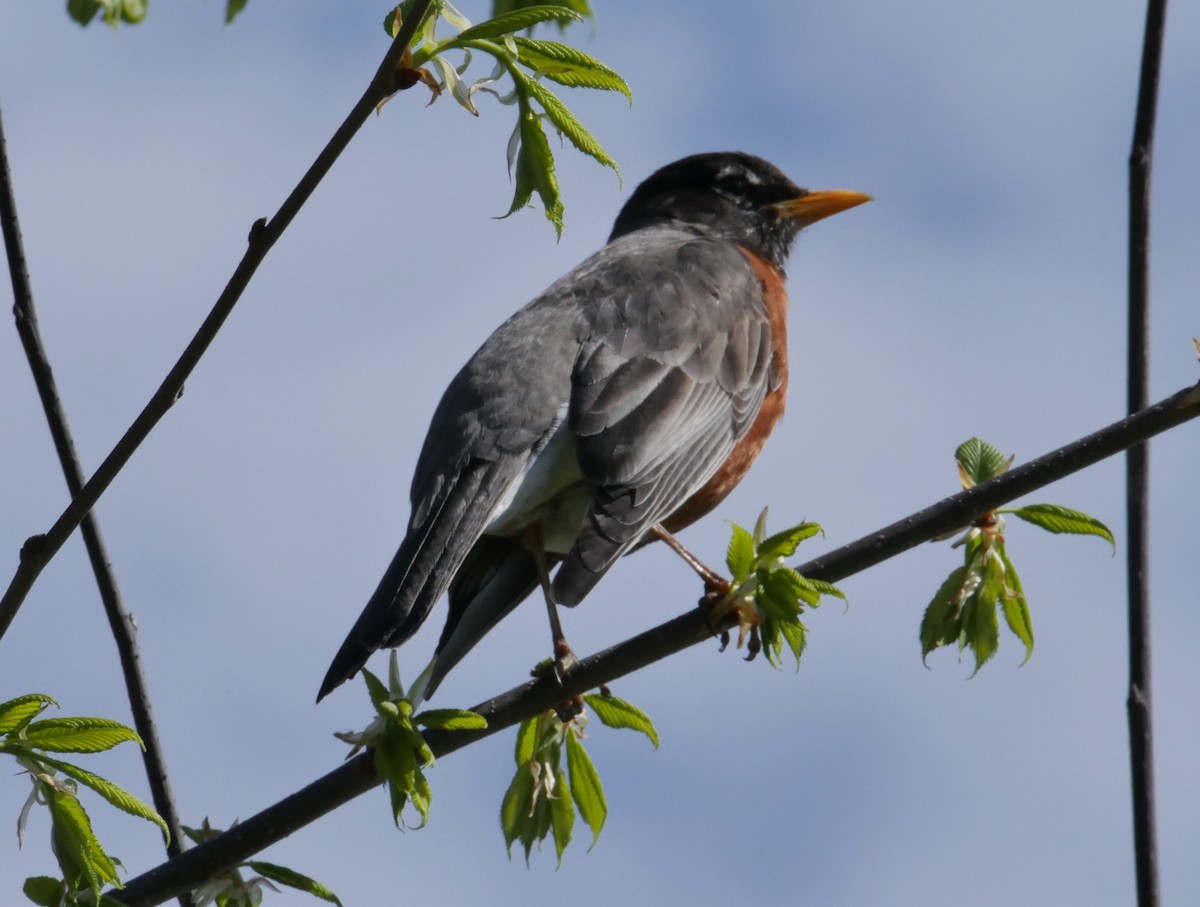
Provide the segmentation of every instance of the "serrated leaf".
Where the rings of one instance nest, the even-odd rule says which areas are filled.
[[[341,906],[341,902],[334,893],[325,886],[311,878],[287,867],[271,863],[259,861],[248,861],[245,865],[263,877],[272,881],[310,894],[325,901]]]
[[[34,693],[16,697],[0,704],[0,735],[6,735],[24,727],[34,718],[51,705],[58,707],[58,703],[53,698],[43,694]]]
[[[582,744],[577,740],[574,734],[567,732],[566,737],[567,763],[570,779],[571,793],[580,815],[583,820],[593,832],[592,846],[596,844],[606,819],[607,808],[602,785],[595,767]]]
[[[1012,632],[1021,640],[1025,647],[1026,653],[1022,665],[1033,655],[1034,641],[1031,618],[1028,606],[1018,574],[1005,552],[1001,550],[1000,555],[1005,568],[1006,593],[1003,598],[1003,610],[1007,624]]]
[[[613,729],[631,729],[645,734],[657,750],[659,744],[659,738],[651,720],[643,711],[626,701],[617,697],[594,694],[585,694],[583,698],[603,724]]]
[[[448,47],[457,46],[461,41],[494,39],[530,28],[543,22],[567,20],[582,21],[583,17],[579,13],[562,6],[542,5],[528,7],[499,15],[464,30],[448,43]]]
[[[794,657],[796,665],[796,671],[799,671],[802,654],[806,646],[806,629],[801,622],[794,623],[783,623],[779,625],[780,634],[787,644]]]
[[[94,753],[109,750],[123,742],[132,741],[144,749],[141,738],[132,729],[121,723],[109,719],[84,717],[65,717],[41,720],[27,725],[24,736],[27,743],[32,747],[50,752],[77,753]]]
[[[514,42],[518,48],[519,62],[534,71],[536,75],[566,86],[618,91],[631,101],[632,95],[628,85],[619,74],[595,58],[573,47],[557,42],[543,41],[516,35]]]
[[[364,666],[361,670],[361,674],[368,689],[370,698],[374,707],[378,710],[381,704],[389,701],[389,696],[388,689],[379,678],[366,668]]]
[[[1000,512],[1011,514],[1053,533],[1062,534],[1095,535],[1105,539],[1116,549],[1115,540],[1110,530],[1101,521],[1082,512],[1057,505],[1047,504],[1033,504],[1013,509],[1008,509]]]
[[[84,785],[91,789],[113,806],[129,814],[149,821],[157,825],[169,842],[170,833],[165,822],[155,810],[135,796],[114,783],[74,764],[44,756],[39,756],[39,761]]]
[[[524,75],[520,74],[525,83],[526,90],[540,105],[559,133],[567,138],[576,149],[611,169],[620,176],[620,168],[600,144],[557,97],[554,93],[539,82]],[[512,70],[514,81],[518,76],[519,70]]]
[[[519,727],[517,736],[515,752],[515,760],[518,766],[531,761],[538,742],[537,728],[539,719],[535,716],[524,720]]]
[[[953,570],[937,591],[927,607],[921,623],[920,634],[923,662],[934,649],[955,642],[961,635],[961,607],[959,601],[959,594],[966,579],[967,569],[965,565]]]
[[[847,595],[837,587],[830,583],[820,580],[802,577],[803,581],[813,588],[822,596],[830,596],[848,602]]]
[[[755,557],[755,547],[751,533],[736,523],[731,523],[732,533],[726,556],[726,563],[734,583],[738,583],[747,578],[753,566]]]
[[[518,100],[520,108],[518,119],[519,148],[516,155],[514,196],[509,210],[503,217],[509,216],[529,204],[535,190],[542,202],[545,214],[555,227],[557,236],[561,237],[563,208],[554,168],[553,155],[538,115],[531,108],[526,95],[518,87]]]
[[[511,847],[514,842],[523,838],[525,828],[529,821],[529,815],[532,802],[533,778],[527,761],[519,765],[516,773],[503,799],[500,816],[501,824],[508,854],[511,860]]]
[[[780,622],[795,622],[799,620],[800,605],[797,588],[783,570],[776,570],[768,573],[760,580],[756,594],[756,600],[768,616]]]
[[[92,829],[89,817],[77,798],[45,786],[44,791],[52,822],[52,845],[65,879],[70,887],[76,887],[84,881],[92,891],[98,892],[107,884],[120,885],[115,862],[104,850]]]
[[[558,865],[561,866],[562,856],[571,839],[575,816],[570,785],[565,777],[560,774],[556,780],[555,795],[549,802],[551,829],[553,835]]]
[[[989,557],[985,566],[982,580],[974,593],[967,596],[963,606],[963,632],[962,643],[974,653],[976,663],[973,675],[997,652],[999,641],[998,608],[1003,597],[1004,584],[997,560]]]
[[[44,876],[26,878],[22,889],[27,898],[39,907],[59,907],[64,903],[65,885],[62,880]]]
[[[812,522],[804,522],[790,528],[774,534],[764,539],[758,547],[759,558],[765,560],[780,557],[785,559],[792,556],[801,542],[818,534],[823,531],[819,524]]]
[[[482,715],[468,710],[458,709],[437,709],[424,711],[415,716],[416,723],[429,728],[449,731],[462,730],[483,729],[487,728],[487,721]]]
[[[1005,471],[1013,458],[1005,458],[1003,454],[993,446],[978,438],[972,438],[958,447],[955,454],[964,488],[969,488]]]

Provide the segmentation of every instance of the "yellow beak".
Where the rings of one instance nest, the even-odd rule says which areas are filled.
[[[870,195],[850,190],[822,190],[808,192],[803,196],[778,203],[776,207],[783,215],[797,222],[799,227],[803,228],[822,219],[873,200]]]

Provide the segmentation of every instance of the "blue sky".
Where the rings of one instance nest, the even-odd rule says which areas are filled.
[[[412,91],[371,119],[266,262],[177,404],[97,508],[127,605],[136,615],[160,728],[185,822],[223,825],[254,813],[338,764],[345,750],[331,732],[367,722],[366,697],[352,684],[314,707],[319,678],[402,536],[409,480],[428,418],[445,383],[496,324],[601,243],[626,193],[660,164],[696,151],[737,147],[769,158],[807,187],[867,190],[877,201],[805,232],[790,261],[792,386],[787,417],[744,485],[684,540],[711,561],[721,561],[730,519],[748,525],[767,502],[775,522],[815,518],[828,530],[810,554],[846,543],[956,490],[953,449],[975,434],[1026,460],[1118,419],[1123,412],[1126,174],[1144,12],[1135,3],[769,3],[637,4],[597,4],[599,23],[573,39],[627,76],[635,97],[569,95],[573,108],[622,166],[625,182],[564,147],[558,159],[568,219],[561,243],[536,210],[498,221],[511,197],[503,158],[513,113],[483,97],[478,118]],[[928,545],[842,584],[852,603],[810,615],[810,645],[798,677],[703,645],[613,686],[657,721],[663,746],[593,726],[588,745],[606,783],[610,820],[597,847],[508,862],[496,818],[512,770],[510,733],[443,760],[433,769],[434,811],[427,829],[395,832],[382,792],[364,797],[264,854],[322,879],[350,906],[410,898],[505,905],[553,897],[584,905],[666,899],[713,906],[746,897],[806,904],[1130,904],[1133,894],[1125,714],[1123,464],[1114,459],[1029,497],[1088,510],[1112,526],[1122,550],[1011,524],[1007,541],[1031,602],[1038,649],[1026,666],[1014,638],[977,677],[948,650],[921,663],[916,631],[926,602],[961,555],[944,545]],[[155,3],[142,27],[77,29],[57,4],[7,4],[0,14],[0,98],[41,325],[84,463],[94,468],[149,397],[233,271],[251,221],[273,212],[351,106],[385,50],[382,4],[253,1],[232,29],[221,27],[222,3]],[[1200,432],[1189,424],[1152,445],[1152,573],[1157,769],[1164,902],[1182,902],[1199,889],[1200,794],[1195,560]],[[1179,4],[1170,11],[1154,172],[1152,398],[1196,381],[1200,127],[1200,13]],[[49,566],[0,647],[0,698],[35,689],[55,695],[67,714],[125,715],[119,668],[77,539]],[[14,331],[0,333],[0,552],[51,525],[67,499]],[[696,596],[690,575],[667,551],[647,550],[621,564],[565,624],[576,651],[591,652],[683,611]],[[436,705],[469,705],[515,685],[546,648],[542,609],[525,607],[498,628],[443,684]],[[24,876],[53,871],[44,817],[35,817],[24,852],[0,838],[0,898],[14,899]],[[155,831],[95,806],[96,828],[134,874],[160,860]],[[143,794],[139,759],[118,751],[95,766]],[[440,628],[441,612],[402,653],[410,677],[424,664]],[[27,784],[16,775],[0,786],[0,815],[15,821]]]

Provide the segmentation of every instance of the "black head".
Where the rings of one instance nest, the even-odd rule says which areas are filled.
[[[733,241],[781,267],[799,230],[816,220],[869,200],[869,196],[851,192],[810,192],[797,186],[775,166],[753,155],[737,152],[695,154],[663,167],[638,186],[619,213],[609,240],[649,226],[668,224]]]

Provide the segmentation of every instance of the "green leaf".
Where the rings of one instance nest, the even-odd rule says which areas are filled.
[[[734,583],[739,583],[747,578],[753,566],[755,558],[755,547],[751,533],[737,524],[733,522],[731,538],[727,552],[726,563]]]
[[[469,710],[455,709],[425,710],[414,717],[417,724],[430,728],[449,731],[461,730],[482,729],[487,728],[487,721],[483,716]]]
[[[537,40],[518,36],[513,39],[518,49],[520,63],[533,70],[536,75],[566,86],[603,90],[618,91],[631,101],[632,95],[628,85],[619,74],[595,58],[577,49],[561,43]]]
[[[1002,548],[1000,554],[1005,570],[1005,579],[1006,589],[1002,601],[1006,622],[1010,629],[1024,644],[1026,652],[1023,664],[1028,661],[1033,652],[1034,642],[1031,618],[1026,599],[1016,570]]]
[[[546,216],[555,227],[557,236],[561,237],[563,222],[563,209],[554,167],[553,155],[538,115],[531,108],[526,94],[518,87],[518,98],[520,109],[518,120],[519,148],[516,156],[514,197],[510,208],[505,217],[528,205],[535,190],[539,196]]]
[[[551,830],[553,834],[558,865],[561,866],[562,856],[571,839],[575,816],[571,790],[566,777],[560,774],[556,779],[555,792],[549,803]]]
[[[39,761],[93,790],[113,806],[131,815],[150,821],[159,827],[169,842],[170,833],[165,822],[154,809],[113,782],[73,764],[44,756],[39,756]]]
[[[631,729],[645,734],[657,750],[659,744],[657,732],[648,716],[643,711],[626,701],[617,697],[594,694],[585,694],[583,698],[603,724],[614,729]]]
[[[228,25],[232,23],[234,19],[244,8],[249,0],[227,0],[225,16],[225,23]]]
[[[378,710],[382,703],[390,701],[387,688],[380,679],[366,668],[362,667],[361,673],[368,689],[373,706]]]
[[[25,730],[25,739],[31,747],[52,752],[77,753],[94,753],[109,750],[123,742],[133,741],[144,748],[141,739],[132,729],[121,723],[109,719],[81,717],[63,717],[43,720],[29,724]]]
[[[515,753],[515,759],[518,766],[528,763],[532,760],[538,741],[537,727],[538,723],[538,717],[534,716],[522,722],[518,730]]]
[[[963,480],[964,487],[971,487],[1004,472],[1012,461],[1012,457],[1006,459],[1003,454],[994,447],[978,438],[972,438],[958,447],[955,454]]]
[[[530,78],[514,68],[511,72],[515,81],[518,77],[518,72],[525,83],[525,88],[543,109],[559,133],[567,138],[578,150],[611,169],[620,177],[620,169],[616,163],[590,133],[576,118],[557,96],[541,83]]]
[[[40,907],[58,907],[63,903],[65,890],[64,881],[44,876],[26,878],[22,891],[27,898]]]
[[[332,891],[318,882],[304,875],[289,868],[266,862],[258,861],[248,861],[245,865],[263,877],[272,881],[310,894],[325,901],[341,906],[341,902]]]
[[[566,736],[567,762],[570,779],[571,792],[580,816],[593,832],[592,847],[596,843],[606,819],[607,809],[603,789],[595,767],[583,746],[569,730]]]
[[[1061,506],[1049,504],[1033,504],[1017,508],[1004,510],[999,512],[1008,513],[1056,534],[1094,535],[1105,539],[1116,549],[1115,540],[1111,532],[1101,521],[1082,512]]]
[[[975,592],[967,597],[963,606],[963,644],[972,650],[976,663],[974,674],[996,653],[999,644],[998,607],[1003,596],[1004,582],[997,558],[987,557],[983,569],[983,577]]]
[[[935,594],[925,611],[920,630],[923,662],[934,649],[951,643],[959,639],[961,632],[961,606],[959,597],[967,575],[967,567],[963,565],[953,570]]]
[[[34,693],[16,697],[0,704],[0,735],[7,735],[24,727],[34,718],[51,705],[58,707],[58,703],[53,698],[43,694]]]
[[[52,839],[53,849],[69,888],[76,889],[83,883],[94,892],[99,892],[107,884],[120,885],[115,862],[104,850],[93,831],[86,811],[74,796],[45,785],[44,791],[52,822]]]
[[[518,764],[516,773],[505,794],[502,804],[500,817],[507,850],[511,860],[511,847],[514,842],[525,838],[525,829],[529,825],[533,791],[533,779],[529,761]],[[526,847],[526,858],[529,852]]]
[[[542,22],[555,21],[582,21],[583,17],[579,13],[562,6],[537,5],[501,14],[464,30],[447,44],[447,47],[457,46],[460,42],[470,40],[486,40],[500,37],[530,28]]]
[[[758,547],[759,559],[788,558],[792,556],[801,542],[824,532],[819,524],[812,522],[804,522],[781,532],[776,533],[763,540]]]

